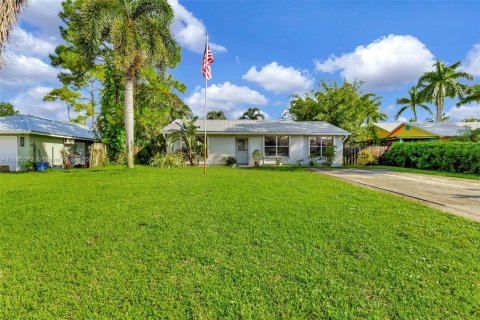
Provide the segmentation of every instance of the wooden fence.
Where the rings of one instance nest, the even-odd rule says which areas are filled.
[[[352,166],[359,165],[363,165],[378,164],[379,159],[389,148],[389,146],[369,146],[365,147],[357,146],[345,146],[343,154],[343,161],[344,165],[348,165]]]

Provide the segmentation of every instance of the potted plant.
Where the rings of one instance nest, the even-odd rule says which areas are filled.
[[[259,149],[255,149],[257,150],[254,150],[252,154],[252,159],[253,157],[255,167],[259,167],[260,163],[260,161],[262,157],[261,153]]]
[[[230,167],[234,167],[236,166],[237,160],[236,158],[232,156],[227,156],[229,157],[224,157],[223,159],[226,165]]]
[[[278,166],[282,166],[283,164],[283,159],[281,158],[276,158],[276,165]]]
[[[331,146],[327,146],[324,153],[325,163],[326,166],[331,166],[333,162],[333,160],[335,156],[336,151],[336,147],[332,145]]]

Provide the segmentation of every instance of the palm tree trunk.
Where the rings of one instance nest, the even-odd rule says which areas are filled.
[[[443,114],[443,99],[439,99],[439,101],[437,105],[436,116],[436,122],[442,122]]]
[[[127,75],[125,85],[125,124],[126,140],[127,158],[127,162],[128,168],[134,168],[134,156],[133,152],[134,144],[134,115],[133,88],[134,84],[133,77]]]

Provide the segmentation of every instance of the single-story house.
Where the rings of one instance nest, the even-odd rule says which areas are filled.
[[[324,159],[325,149],[329,146],[336,146],[336,152],[332,165],[341,166],[343,162],[343,143],[350,133],[329,123],[320,121],[304,121],[282,120],[271,121],[263,120],[207,120],[207,164],[214,165],[224,164],[224,158],[230,156],[235,157],[239,165],[253,165],[252,151],[259,149],[262,156],[261,164],[275,164],[277,159],[281,159],[283,164],[296,164],[301,163],[306,164],[310,163],[311,158],[317,158],[320,164]],[[180,130],[181,120],[176,120],[163,129],[162,133],[167,136]],[[197,120],[196,124],[198,136],[203,138],[204,130],[204,120]],[[167,152],[174,152],[182,147],[179,140],[168,148]]]
[[[467,127],[473,130],[480,128],[480,122],[441,122],[437,123],[433,122],[420,123],[406,122],[399,124],[389,133],[385,139],[398,141],[415,140],[433,140],[448,141],[450,138],[462,136],[465,132]]]
[[[375,129],[377,135],[379,139],[384,139],[400,124],[398,123],[374,123],[373,125]]]
[[[89,155],[89,147],[94,141],[94,134],[90,128],[79,124],[61,122],[41,118],[29,115],[17,115],[13,116],[6,116],[0,117],[0,167],[4,167],[8,166],[10,171],[20,171],[22,162],[31,161],[48,162],[50,167],[63,165],[65,152],[75,155],[79,162],[84,162]]]

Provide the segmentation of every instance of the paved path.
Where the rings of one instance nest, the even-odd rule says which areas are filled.
[[[480,221],[480,180],[473,180],[421,174],[401,172],[381,169],[314,169],[314,171],[346,180],[355,184],[359,184],[367,187],[404,196],[424,203],[441,210],[472,219],[476,221]]]

